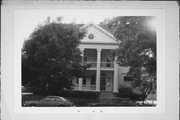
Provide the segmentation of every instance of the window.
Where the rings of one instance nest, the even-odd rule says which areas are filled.
[[[91,85],[95,85],[96,83],[96,79],[95,75],[91,75]]]
[[[87,56],[84,56],[84,62],[87,62]]]
[[[42,100],[44,101],[52,101],[54,99],[47,97]]]
[[[133,78],[130,76],[124,76],[124,81],[133,81]]]
[[[86,85],[86,78],[83,78],[83,85]]]
[[[107,57],[106,60],[106,67],[111,67],[110,61],[111,63],[110,57]]]

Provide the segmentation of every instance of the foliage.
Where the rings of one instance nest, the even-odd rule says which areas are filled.
[[[118,88],[119,93],[123,93],[132,94],[132,88],[129,87],[124,85],[121,85],[119,89]]]
[[[100,26],[107,30],[114,35],[117,39],[117,40],[122,41],[130,40],[134,40],[136,39],[138,34],[141,33],[147,33],[151,36],[155,37],[156,31],[155,33],[155,29],[151,27],[150,22],[154,20],[156,18],[152,16],[121,16],[119,17],[115,17],[111,19],[106,19],[102,22],[100,22]]]
[[[131,88],[127,86],[122,86],[118,89],[118,93],[114,95],[121,98],[129,98],[131,100],[135,101],[140,100],[145,100],[143,99],[142,99],[141,95],[142,96],[141,94],[137,94],[133,92],[132,88]]]
[[[83,72],[85,66],[82,66],[81,61],[81,53],[77,46],[79,45],[80,40],[84,37],[85,33],[84,31],[80,31],[79,27],[77,25],[73,24],[63,24],[59,22],[59,23],[54,22],[52,23],[47,23],[44,25],[39,25],[25,42],[22,51],[22,85],[32,87],[34,93],[37,94],[50,94],[54,93],[58,90],[67,89],[71,89],[73,85],[72,86],[71,78],[74,76],[78,77],[82,76],[82,70]]]
[[[110,32],[112,32],[119,42],[119,48],[115,50],[115,51],[114,55],[118,58],[116,62],[121,66],[130,67],[128,74],[128,75],[133,77],[134,83],[134,87],[140,87],[143,93],[142,98],[146,98],[153,88],[153,86],[156,86],[156,35],[156,31],[155,29],[151,27],[149,23],[154,20],[155,20],[155,17],[149,16],[131,16],[127,17],[116,17],[112,19],[107,19],[99,24],[106,29],[109,29]]]
[[[68,90],[64,91],[61,91],[57,94],[64,97],[82,98],[91,99],[95,99],[99,97],[100,92],[88,91],[75,91],[71,90],[67,91]]]

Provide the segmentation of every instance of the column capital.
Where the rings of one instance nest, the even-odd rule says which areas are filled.
[[[114,58],[114,64],[117,64],[117,60],[118,60],[116,55]]]
[[[96,52],[101,52],[103,50],[100,48],[95,49],[98,51]]]

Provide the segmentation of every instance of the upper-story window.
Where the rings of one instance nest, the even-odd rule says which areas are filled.
[[[111,67],[111,62],[110,64],[111,60],[110,57],[107,57],[106,60],[106,67]]]

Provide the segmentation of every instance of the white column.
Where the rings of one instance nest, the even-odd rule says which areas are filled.
[[[82,80],[84,79],[80,78],[78,80],[78,90],[82,90]],[[82,65],[84,61],[83,56],[84,58],[84,48],[80,48],[81,53],[82,51],[81,57],[82,55]]]
[[[82,90],[82,78],[79,78],[78,85],[78,90]]]
[[[113,88],[113,92],[118,92],[118,64],[116,63],[117,57],[115,57],[114,66],[114,77]]]
[[[96,91],[100,91],[100,71],[101,57],[101,49],[97,49],[97,65],[96,78]]]

